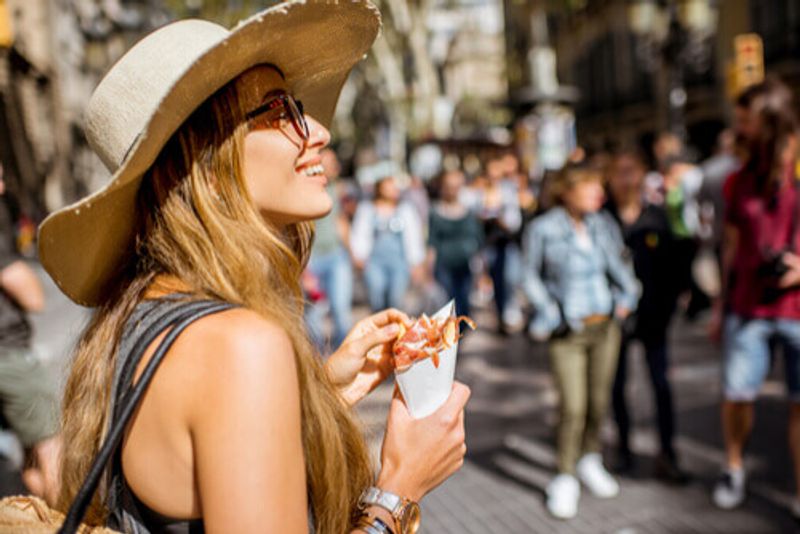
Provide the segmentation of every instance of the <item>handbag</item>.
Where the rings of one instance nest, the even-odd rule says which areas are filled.
[[[203,317],[235,307],[235,305],[224,302],[205,300],[188,302],[169,313],[145,330],[137,340],[132,351],[133,357],[128,360],[122,371],[122,384],[126,384],[128,389],[122,396],[115,410],[116,415],[104,441],[83,483],[66,515],[52,509],[40,498],[31,496],[6,497],[0,501],[0,532],[10,531],[27,534],[113,534],[117,531],[102,527],[92,527],[81,523],[100,481],[119,446],[126,427],[147,389],[158,367],[177,338],[191,323]],[[133,374],[147,347],[169,326],[173,327],[161,342],[135,385],[132,384]]]

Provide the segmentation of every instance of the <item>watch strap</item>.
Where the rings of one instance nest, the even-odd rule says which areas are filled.
[[[404,499],[396,494],[389,492],[373,486],[366,489],[362,494],[360,499],[361,505],[372,505],[379,506],[387,510],[395,517],[402,507],[404,503]]]

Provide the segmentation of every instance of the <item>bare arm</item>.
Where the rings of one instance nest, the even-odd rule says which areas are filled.
[[[727,292],[729,288],[730,277],[735,256],[736,256],[739,238],[739,232],[737,228],[730,224],[725,224],[723,231],[722,241],[721,264],[721,280],[720,305],[723,305],[727,299]]]
[[[708,327],[708,331],[711,339],[717,342],[721,341],[722,337],[722,333],[723,317],[729,296],[728,292],[730,288],[731,273],[733,264],[737,251],[739,239],[739,230],[733,225],[726,223],[723,230],[722,240],[721,263],[721,288],[719,297],[714,301],[712,311],[712,317]]]
[[[0,271],[0,287],[24,310],[30,312],[38,312],[43,310],[45,303],[43,288],[38,277],[32,268],[27,265],[24,261],[19,260],[12,263]]]
[[[202,513],[207,532],[274,532],[307,533],[307,498],[301,429],[300,394],[292,345],[286,332],[251,311],[239,310],[225,335],[214,336],[202,351],[207,374],[196,389],[196,409],[190,415],[190,424]]]

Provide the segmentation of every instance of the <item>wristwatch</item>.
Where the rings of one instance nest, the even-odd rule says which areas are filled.
[[[416,534],[419,529],[421,516],[420,508],[417,503],[392,493],[373,486],[366,489],[360,497],[359,504],[362,509],[371,506],[378,506],[388,511],[392,516],[399,534]]]

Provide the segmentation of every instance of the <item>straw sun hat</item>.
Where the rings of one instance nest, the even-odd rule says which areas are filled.
[[[327,127],[331,121],[339,93],[352,67],[365,55],[376,37],[380,26],[380,12],[366,0],[291,0],[260,12],[230,30],[203,20],[181,20],[159,29],[143,38],[112,67],[92,94],[86,114],[86,133],[89,143],[113,175],[107,185],[98,192],[49,216],[41,225],[39,235],[40,262],[64,293],[77,303],[90,306],[99,304],[121,265],[132,255],[136,198],[142,176],[153,163],[166,142],[199,105],[221,87],[251,67],[266,63],[276,65],[284,73],[289,91],[303,101],[307,113]]]

